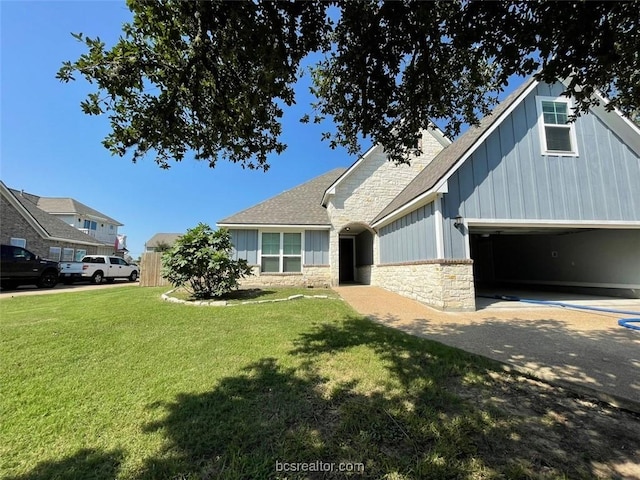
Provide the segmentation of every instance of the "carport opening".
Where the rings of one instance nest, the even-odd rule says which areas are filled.
[[[474,281],[477,295],[512,294],[517,291],[560,292],[630,298],[640,298],[640,230],[545,228],[536,229],[514,228],[498,230],[494,229],[470,228],[470,251],[474,264]]]

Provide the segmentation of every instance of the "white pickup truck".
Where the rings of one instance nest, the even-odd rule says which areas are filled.
[[[105,255],[87,255],[82,260],[83,265],[82,276],[84,280],[90,279],[93,283],[100,284],[105,279],[107,283],[111,283],[117,278],[125,278],[132,282],[137,280],[139,276],[139,267],[128,263],[121,257]]]
[[[63,282],[64,284],[69,285],[77,281],[81,281],[83,272],[83,263],[81,262],[69,261],[59,262],[60,268],[59,280]]]

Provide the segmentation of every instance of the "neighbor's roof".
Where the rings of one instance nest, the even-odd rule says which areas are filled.
[[[477,126],[471,127],[462,135],[451,144],[443,149],[405,188],[394,200],[373,219],[373,225],[422,194],[434,188],[451,170],[458,162],[495,123],[500,120],[510,107],[520,99],[525,91],[536,81],[531,77],[508,96],[488,115],[483,118]]]
[[[329,217],[326,210],[321,204],[324,192],[338,178],[345,172],[346,168],[338,168],[320,176],[316,177],[305,183],[284,192],[261,203],[219,221],[219,225],[237,224],[280,225],[330,225]]]
[[[72,198],[39,197],[37,205],[39,208],[51,214],[78,214],[84,216],[88,216],[100,218],[107,222],[119,226],[123,226],[123,224],[112,218],[76,200]]]
[[[182,233],[157,233],[146,242],[145,246],[148,248],[154,248],[161,244],[165,244],[170,246],[174,244],[176,240],[182,236]]]
[[[98,241],[92,237],[67,224],[66,222],[44,211],[37,206],[37,196],[13,189],[7,188],[7,192],[27,211],[33,221],[40,226],[45,233],[51,237],[68,240],[72,242],[93,245],[104,245]]]

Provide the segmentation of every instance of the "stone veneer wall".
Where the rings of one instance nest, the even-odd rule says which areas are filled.
[[[257,286],[293,287],[305,287],[328,288],[330,285],[330,270],[329,265],[303,265],[303,273],[261,273],[259,265],[252,266],[253,275],[245,278],[240,283],[242,287]]]
[[[472,260],[440,260],[377,265],[372,268],[372,284],[386,289],[444,311],[475,311],[475,294],[473,278],[473,265]]]
[[[377,146],[336,188],[336,194],[330,198],[327,207],[332,226],[330,233],[330,263],[332,267],[331,278],[333,286],[339,284],[339,232],[346,225],[357,222],[367,225],[427,166],[444,147],[428,132],[424,131],[422,135],[422,155],[409,157],[410,165],[405,164],[397,165],[390,161],[381,146]],[[379,262],[378,247],[378,242],[374,240],[374,263]]]

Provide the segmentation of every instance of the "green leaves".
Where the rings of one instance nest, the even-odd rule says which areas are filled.
[[[213,231],[208,225],[201,223],[194,228],[189,230],[175,242],[174,246],[162,255],[163,275],[175,286],[186,286],[191,292],[195,298],[206,298],[219,297],[238,287],[238,280],[252,273],[246,261],[241,259],[236,261],[231,259],[232,244],[229,232],[224,229]]]
[[[131,154],[133,162],[151,153],[161,168],[167,168],[190,153],[214,167],[220,158],[267,171],[270,155],[283,152],[286,147],[281,141],[283,108],[295,103],[294,87],[300,75],[300,63],[309,53],[320,52],[325,56],[311,70],[312,92],[317,98],[302,123],[332,121],[336,124],[321,136],[333,147],[342,146],[357,155],[363,136],[383,145],[393,161],[406,162],[408,153],[414,153],[416,132],[437,122],[446,124],[445,133],[455,137],[463,124],[473,124],[489,112],[513,75],[528,76],[532,74],[547,82],[568,78],[567,94],[574,96],[579,114],[598,102],[592,93],[598,90],[611,98],[606,108],[618,108],[629,115],[640,107],[640,37],[637,14],[640,2],[485,2],[471,1],[433,2],[403,1],[324,2],[316,1],[264,2],[201,2],[129,0],[134,21],[122,27],[123,36],[109,51],[98,37],[94,39],[79,33],[71,35],[87,46],[87,52],[74,62],[64,62],[56,76],[61,82],[70,82],[78,73],[98,89],[80,104],[85,114],[108,114],[112,129],[102,143],[115,155]]]
[[[131,153],[134,162],[148,154],[154,154],[159,165],[166,169],[175,161],[181,161],[189,151],[196,159],[208,161],[211,168],[222,158],[252,168],[268,169],[267,157],[271,152],[283,152],[286,146],[280,142],[282,109],[280,105],[291,105],[294,100],[293,86],[297,80],[300,61],[308,52],[319,48],[323,41],[325,5],[319,3],[189,2],[173,1],[151,2],[132,0],[128,4],[134,15],[133,23],[123,26],[124,37],[110,50],[104,50],[100,43],[78,34],[73,36],[87,44],[88,52],[74,63],[64,63],[57,75],[61,81],[73,80],[72,73],[79,72],[89,81],[96,83],[102,99],[99,109],[109,114],[111,132],[102,143],[116,156]],[[98,111],[94,97],[82,103],[83,112],[93,114]]]

